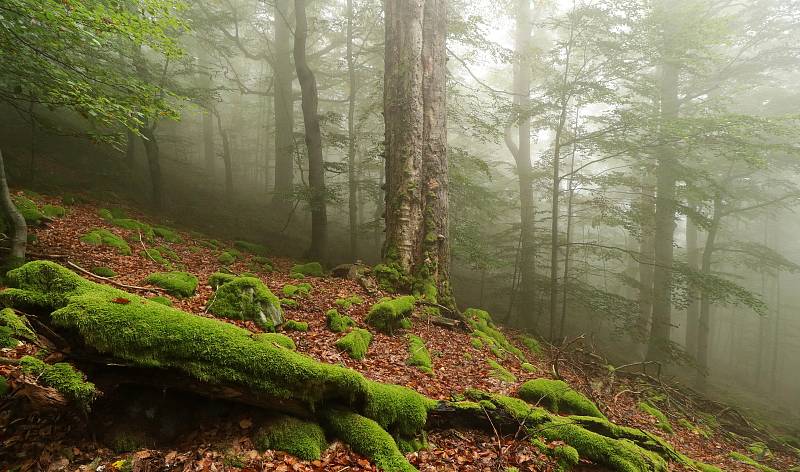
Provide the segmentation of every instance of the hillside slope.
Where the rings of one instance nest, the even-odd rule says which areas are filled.
[[[72,268],[89,279],[148,297],[165,297],[175,308],[204,317],[213,317],[208,308],[216,299],[212,275],[219,272],[254,275],[283,300],[284,319],[308,324],[308,330],[280,330],[292,339],[298,351],[327,364],[343,364],[372,380],[407,386],[435,400],[454,400],[470,388],[514,397],[525,381],[553,377],[553,359],[558,358],[558,375],[598,405],[600,413],[615,423],[636,428],[660,436],[693,459],[731,471],[759,470],[745,460],[754,457],[773,470],[792,470],[798,459],[787,452],[762,450],[750,440],[723,433],[711,416],[704,416],[665,396],[665,391],[642,376],[615,374],[604,366],[578,362],[574,356],[538,346],[520,333],[501,330],[513,346],[504,346],[495,338],[436,325],[420,305],[415,309],[411,327],[391,336],[371,329],[372,340],[363,359],[358,361],[336,346],[344,334],[330,331],[325,313],[334,308],[351,317],[360,328],[368,328],[365,317],[372,306],[389,293],[370,293],[357,281],[327,276],[295,276],[297,261],[272,256],[264,258],[265,249],[251,243],[211,240],[198,234],[163,227],[150,234],[158,225],[145,215],[126,208],[104,209],[95,203],[28,194],[39,210],[67,204],[65,217],[52,210],[43,225],[32,229],[36,241],[30,247],[31,258],[49,259]],[[274,450],[259,451],[253,433],[265,419],[264,412],[239,405],[225,405],[188,394],[133,388],[97,399],[89,416],[63,409],[54,414],[27,412],[21,416],[2,399],[0,468],[27,470],[102,470],[126,470],[376,470],[374,465],[341,443],[335,443],[317,460],[305,460]],[[557,470],[558,462],[533,445],[522,429],[489,434],[478,430],[445,428],[428,434],[429,448],[406,455],[409,461],[420,470],[503,470],[511,466],[524,470]],[[193,295],[181,298],[159,290],[145,281],[151,274],[174,270],[187,271],[200,281]],[[418,336],[431,356],[431,370],[408,364],[410,346],[413,355],[419,352],[408,335]],[[39,350],[33,342],[2,350],[2,358],[17,359]],[[264,331],[252,320],[224,320],[256,333]],[[20,366],[0,364],[0,375],[14,377]],[[86,235],[98,230],[111,235],[110,244]],[[583,460],[574,470],[599,470]],[[672,470],[687,470],[684,465],[670,464]],[[552,449],[561,445],[558,441],[548,444]],[[100,274],[94,277],[80,269]]]

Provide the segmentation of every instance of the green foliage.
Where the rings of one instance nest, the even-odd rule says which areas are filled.
[[[173,243],[181,243],[182,240],[178,233],[173,229],[167,227],[161,226],[153,227],[153,233],[157,236],[163,239],[168,242]]]
[[[112,278],[117,276],[117,273],[113,269],[106,267],[101,266],[99,267],[93,267],[91,270],[92,273],[101,277]]]
[[[0,348],[15,348],[20,344],[18,340],[14,337],[11,329],[5,326],[0,326]]]
[[[197,277],[189,273],[183,272],[160,272],[149,275],[146,279],[146,282],[165,289],[171,294],[180,297],[189,297],[193,296],[197,287],[198,283]]]
[[[151,297],[147,299],[151,301],[151,302],[158,303],[169,307],[173,306],[173,304],[172,300],[166,297],[162,296],[157,296],[155,297]]]
[[[762,464],[751,458],[745,455],[735,451],[729,453],[730,458],[737,461],[751,466],[763,472],[778,472],[777,470],[770,467]]]
[[[254,336],[254,339],[260,342],[265,342],[277,345],[293,351],[297,349],[293,339],[283,334],[277,333],[259,333]]]
[[[327,446],[325,435],[323,430],[318,424],[287,416],[283,416],[270,420],[268,424],[257,431],[254,438],[254,444],[259,451],[271,450],[284,451],[301,459],[310,461],[320,459]]]
[[[507,352],[515,356],[522,361],[526,360],[521,350],[509,342],[503,333],[496,328],[489,313],[483,310],[469,308],[464,313],[464,315],[477,336],[486,344],[490,347],[495,354],[502,358],[504,353]]]
[[[302,332],[307,332],[309,328],[308,322],[301,322],[293,320],[287,320],[282,326],[284,329]]]
[[[642,411],[656,418],[658,427],[662,430],[668,433],[672,434],[674,431],[672,426],[669,420],[665,414],[651,403],[647,401],[643,401],[638,403],[638,408]]]
[[[420,370],[428,374],[433,374],[433,367],[430,355],[423,339],[413,334],[408,334],[409,346],[409,356],[407,362],[408,365],[415,366]]]
[[[259,279],[247,277],[237,277],[219,287],[208,307],[209,312],[231,319],[253,320],[263,329],[270,331],[283,322],[279,299]]]
[[[239,240],[234,242],[234,246],[238,249],[242,251],[247,252],[259,256],[264,257],[268,255],[268,250],[262,245],[257,244],[246,241]]]
[[[312,290],[312,286],[308,283],[303,283],[296,285],[288,284],[283,287],[282,291],[284,296],[288,298],[300,297],[304,298],[308,296]]]
[[[388,334],[392,334],[397,330],[403,326],[403,322],[407,317],[411,316],[416,300],[414,296],[403,296],[393,299],[385,298],[373,306],[370,310],[365,320],[367,324],[374,327],[380,331]]]
[[[60,206],[53,205],[47,204],[42,207],[42,214],[47,217],[52,219],[57,218],[64,217],[66,214],[66,209]]]
[[[234,263],[237,259],[235,255],[230,251],[223,251],[218,257],[217,261],[224,265],[230,265]]]
[[[301,274],[305,276],[322,277],[325,275],[322,267],[319,262],[310,262],[305,264],[299,264],[292,267],[290,271],[291,274]]]
[[[361,305],[364,301],[360,296],[356,295],[352,295],[345,298],[340,298],[335,301],[336,305],[343,310],[348,310],[351,306],[356,305]]]
[[[593,402],[571,388],[563,381],[540,378],[525,382],[519,389],[518,394],[520,398],[534,405],[542,405],[556,413],[564,413],[601,418],[606,418]]]
[[[369,458],[379,469],[389,472],[412,472],[416,470],[401,453],[394,439],[376,422],[366,417],[354,413],[338,410],[331,410],[326,413],[325,417],[326,429],[346,443],[356,452]]]
[[[107,246],[116,249],[119,254],[126,255],[131,255],[131,249],[127,242],[124,239],[105,229],[100,228],[96,228],[84,235],[80,240],[85,243],[97,246]]]
[[[339,333],[347,331],[350,328],[356,326],[356,322],[351,318],[349,316],[340,314],[337,310],[331,309],[326,312],[327,327],[332,331]]]
[[[513,383],[517,381],[517,379],[515,375],[509,371],[503,366],[492,359],[488,359],[487,362],[492,370],[492,375],[496,378],[504,382]]]
[[[336,342],[335,346],[339,349],[348,353],[352,359],[360,360],[365,357],[369,346],[372,340],[372,335],[368,330],[356,328],[340,339]]]
[[[37,358],[29,356],[25,356],[20,361],[23,372],[38,378],[39,382],[55,389],[69,400],[74,402],[83,409],[88,409],[95,398],[97,394],[94,384],[85,381],[81,373],[75,370],[70,364],[64,363],[59,363],[51,365],[45,363]]]

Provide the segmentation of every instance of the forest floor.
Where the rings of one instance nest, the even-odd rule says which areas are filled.
[[[308,298],[299,298],[297,308],[285,308],[285,318],[309,323],[308,332],[287,331],[297,345],[297,350],[323,362],[344,364],[375,380],[404,385],[436,399],[449,399],[470,387],[512,396],[524,381],[539,377],[552,377],[553,359],[560,358],[558,374],[575,388],[596,402],[611,421],[661,435],[686,455],[729,471],[759,470],[729,457],[732,450],[752,456],[747,446],[752,441],[715,428],[710,417],[672,405],[668,399],[659,404],[675,430],[668,434],[658,427],[658,420],[637,407],[646,398],[664,397],[657,382],[639,375],[614,375],[605,366],[582,363],[569,354],[546,346],[541,354],[528,351],[520,341],[521,333],[504,329],[505,336],[523,350],[535,370],[529,373],[515,357],[497,358],[487,347],[474,348],[469,333],[438,326],[417,316],[410,331],[425,340],[433,359],[433,376],[406,364],[408,346],[406,337],[376,334],[365,359],[357,362],[334,346],[340,335],[327,330],[325,314],[340,299],[357,294],[365,300],[347,311],[362,327],[368,308],[384,294],[370,295],[355,281],[329,277],[310,277],[302,281],[314,286]],[[101,398],[89,417],[67,411],[46,413],[0,410],[0,470],[113,470],[126,467],[136,471],[183,470],[373,471],[375,467],[340,443],[334,443],[318,461],[304,461],[277,451],[257,452],[251,438],[259,413],[245,407],[230,407],[222,414],[212,415],[210,402],[197,399],[174,403],[174,411],[163,413],[186,427],[168,441],[126,445],[117,432],[146,428],[132,416],[160,416],[147,407],[155,395],[138,394],[121,405]],[[224,267],[217,258],[233,241],[222,241],[218,247],[200,234],[180,230],[181,243],[143,243],[136,232],[116,227],[98,216],[99,204],[80,203],[67,207],[67,215],[32,230],[37,239],[28,249],[34,256],[72,262],[84,268],[107,267],[115,270],[117,283],[143,287],[146,276],[166,269],[139,251],[147,247],[166,246],[181,258],[176,265],[200,278],[196,295],[183,299],[170,297],[176,308],[208,318],[205,308],[213,294],[207,278],[221,269],[239,273],[251,272],[251,255],[245,253],[234,263]],[[502,471],[511,466],[524,470],[551,471],[557,466],[521,435],[492,435],[477,431],[445,430],[429,434],[430,449],[407,455],[410,462],[422,471]],[[134,254],[123,257],[110,247],[88,245],[79,239],[92,228],[105,228],[129,241]],[[288,273],[296,261],[270,256],[274,271],[259,276],[276,295],[286,284],[297,283]],[[798,465],[798,457],[789,451],[772,451],[761,462],[777,470],[787,471]],[[499,362],[517,378],[512,382],[499,380],[486,360]],[[3,350],[2,357],[17,358],[36,351],[32,345]],[[63,205],[60,197],[32,196],[38,205]],[[144,214],[125,207],[128,216],[150,224],[158,223]],[[255,323],[225,320],[258,333]],[[8,375],[16,366],[0,365],[0,375]],[[204,410],[178,417],[177,412],[191,408]],[[582,463],[578,470],[601,470],[589,464]]]

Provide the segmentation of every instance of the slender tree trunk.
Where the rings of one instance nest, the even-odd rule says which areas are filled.
[[[697,343],[700,308],[699,294],[697,290],[692,289],[689,293],[690,300],[687,309],[687,317],[685,345],[688,353],[696,357],[697,355]],[[700,262],[698,242],[698,228],[690,216],[686,223],[686,243],[687,259],[688,265],[691,270],[700,270]],[[692,205],[695,210],[697,209]]]
[[[317,83],[314,75],[306,62],[306,47],[308,28],[305,6],[305,0],[295,0],[296,27],[295,32],[294,59],[302,93],[302,106],[305,129],[305,141],[307,149],[309,165],[309,183],[311,194],[310,202],[312,219],[311,242],[308,257],[313,259],[324,260],[327,243],[327,226],[326,193],[324,176],[325,170],[322,149],[322,142],[320,125],[318,113],[318,96]]]
[[[697,386],[703,390],[706,385],[706,380],[709,365],[708,361],[709,349],[711,302],[708,291],[702,291],[700,301],[700,314],[698,326],[697,351],[698,379]],[[701,261],[701,273],[706,276],[711,274],[714,250],[722,216],[722,201],[721,197],[718,193],[714,198],[714,203],[712,221],[708,231]]]
[[[233,203],[234,190],[233,183],[232,160],[229,136],[228,132],[223,128],[220,113],[214,108],[214,114],[216,119],[218,131],[222,139],[223,152],[222,155],[225,173],[225,200],[227,204]]]
[[[163,208],[163,200],[162,177],[160,162],[160,153],[154,127],[149,126],[145,126],[140,129],[146,153],[151,184],[151,204],[155,211],[160,212]]]
[[[126,135],[126,151],[125,162],[127,167],[129,171],[133,172],[135,168],[136,158],[136,143],[137,137],[132,130],[127,130]]]
[[[561,315],[558,338],[564,340],[567,314],[567,287],[569,279],[572,233],[573,222],[574,180],[575,156],[576,144],[574,144],[571,158],[570,175],[568,182],[567,222],[564,261],[563,279],[562,284],[563,285],[561,307]]]
[[[275,156],[274,190],[273,205],[281,213],[288,213],[291,208],[291,195],[293,187],[294,171],[294,100],[292,86],[294,71],[291,61],[293,51],[292,34],[290,27],[292,16],[292,0],[275,0],[274,78]]]
[[[656,186],[656,202],[654,246],[653,302],[652,321],[647,356],[648,361],[666,361],[668,357],[672,323],[671,314],[672,306],[671,302],[674,230],[675,204],[676,165],[673,147],[663,142],[657,151]],[[676,64],[668,61],[663,64],[660,88],[661,96],[661,118],[664,123],[677,118],[679,109],[678,94],[678,76],[679,70]]]
[[[383,254],[385,262],[414,277],[426,295],[434,296],[430,289],[435,286],[440,303],[452,304],[449,282],[449,244],[447,196],[448,183],[446,111],[446,58],[447,6],[445,0],[418,0],[414,1],[386,0],[386,26],[384,108],[386,135],[386,238]]]
[[[27,243],[27,225],[24,218],[17,208],[12,200],[6,175],[3,155],[0,149],[0,201],[2,201],[2,210],[6,220],[11,226],[12,233],[11,240],[11,250],[9,258],[3,266],[6,270],[15,268],[25,262]]]
[[[645,344],[649,334],[652,311],[654,262],[654,232],[655,210],[654,190],[649,176],[645,176],[639,206],[641,226],[641,231],[639,253],[639,284],[638,291],[639,317],[636,328],[636,341]]]
[[[202,115],[203,137],[203,142],[204,162],[207,184],[214,189],[215,179],[215,173],[216,159],[213,120],[212,122],[213,104],[207,103],[207,109],[203,111]]]
[[[347,152],[348,170],[348,184],[349,196],[348,203],[349,221],[350,255],[352,260],[356,260],[358,256],[358,187],[356,163],[356,146],[355,115],[357,87],[355,65],[355,59],[353,49],[353,29],[354,15],[353,0],[347,0],[347,56],[349,89],[348,106],[348,148]]]

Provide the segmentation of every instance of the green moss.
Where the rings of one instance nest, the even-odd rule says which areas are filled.
[[[521,369],[527,372],[533,373],[537,371],[538,369],[533,365],[529,363],[526,362],[521,364]]]
[[[361,305],[364,301],[359,295],[353,295],[345,298],[340,298],[335,301],[335,304],[340,308],[344,310],[348,310],[350,308],[354,305]]]
[[[638,403],[638,408],[642,411],[656,418],[659,429],[671,434],[674,432],[673,428],[669,420],[665,414],[649,402],[643,401]]]
[[[84,235],[80,240],[85,243],[97,246],[107,246],[116,249],[119,254],[126,255],[131,255],[131,249],[127,242],[122,238],[105,229],[99,228],[92,230]]]
[[[161,304],[169,307],[173,306],[173,304],[172,300],[166,297],[162,296],[155,296],[157,297],[152,297],[147,299],[153,302]]]
[[[170,248],[162,245],[155,247],[160,253],[163,257],[173,262],[180,262],[181,260],[180,256],[174,251]]]
[[[167,227],[161,226],[153,227],[153,233],[157,236],[163,239],[168,242],[173,243],[181,243],[182,239],[177,232],[173,229]]]
[[[146,282],[165,289],[171,294],[175,296],[186,297],[190,297],[194,294],[198,284],[198,278],[190,273],[182,272],[160,272],[149,275],[146,279]]]
[[[753,456],[755,460],[763,460],[768,459],[772,457],[772,452],[766,444],[762,442],[754,442],[747,447],[747,449],[752,456]]]
[[[220,286],[226,283],[233,281],[236,277],[235,275],[227,273],[220,272],[216,272],[210,276],[208,280],[208,285],[212,287],[216,290]]]
[[[45,216],[39,209],[35,202],[29,198],[18,196],[20,197],[13,197],[14,203],[18,210],[22,215],[28,225],[34,226],[38,226],[45,217]]]
[[[297,285],[289,284],[285,285],[282,290],[284,296],[288,298],[301,297],[307,297],[310,293],[312,289],[311,285],[307,283],[302,283]]]
[[[10,387],[7,380],[5,376],[0,375],[0,398],[1,398],[7,395],[10,389]]]
[[[346,331],[350,328],[356,326],[356,322],[348,316],[340,314],[337,310],[331,309],[326,312],[327,325],[330,330],[337,333]]]
[[[29,356],[25,356],[20,361],[23,372],[30,375],[36,376],[41,383],[55,389],[69,400],[74,402],[86,410],[95,398],[97,394],[94,384],[85,381],[81,373],[77,371],[70,365],[66,363],[59,363],[51,365],[45,363],[37,358]]]
[[[504,353],[508,352],[524,362],[525,358],[521,350],[509,342],[503,333],[496,328],[489,313],[483,310],[469,308],[463,314],[471,326],[477,336],[481,338],[490,348],[495,355],[501,358],[505,358]]]
[[[143,250],[139,251],[139,255],[144,258],[152,260],[163,267],[169,269],[173,266],[167,259],[163,257],[159,249],[153,248],[148,248]]]
[[[310,262],[305,264],[299,264],[292,267],[290,271],[291,274],[301,274],[305,276],[322,277],[325,275],[322,267],[319,262]]]
[[[61,198],[62,205],[69,206],[73,206],[79,203],[85,203],[88,201],[84,197],[74,194],[64,194]]]
[[[427,413],[439,403],[430,399],[407,387],[396,385],[384,384],[368,380],[368,392],[366,404],[362,413],[378,422],[386,430],[396,436],[412,437],[421,431],[427,423]]]
[[[113,269],[106,267],[93,267],[91,270],[92,273],[101,277],[111,278],[117,276],[117,273]]]
[[[476,337],[472,337],[471,340],[471,344],[474,348],[478,349],[482,349],[483,347],[483,343],[480,338]]]
[[[760,463],[753,459],[745,455],[735,451],[729,453],[730,458],[737,461],[751,466],[763,472],[778,472],[777,470],[765,465]]]
[[[134,219],[126,218],[115,218],[109,222],[115,226],[135,232],[137,239],[140,234],[143,239],[150,241],[155,237],[154,229],[150,225]]]
[[[394,293],[410,285],[410,279],[395,264],[379,264],[373,268],[372,273],[381,289],[391,293]]]
[[[268,424],[257,431],[254,438],[254,444],[259,451],[271,450],[284,451],[303,460],[318,460],[327,447],[324,431],[318,424],[287,416],[283,416],[272,420]]]
[[[16,314],[13,309],[9,308],[0,310],[0,327],[4,327],[7,328],[7,335],[15,339],[20,340],[36,341],[37,337],[33,330],[29,326],[27,320],[22,316]]]
[[[561,445],[553,448],[552,455],[557,461],[557,471],[569,471],[580,462],[580,456],[578,452],[574,447],[567,445]]]
[[[401,453],[394,439],[376,422],[366,417],[354,413],[338,410],[331,410],[326,413],[325,418],[326,429],[333,435],[339,438],[350,446],[354,451],[367,457],[380,469],[389,472],[411,472],[416,470]]]
[[[102,208],[97,211],[98,216],[104,220],[111,221],[114,217],[111,212],[111,211],[105,208]]]
[[[416,300],[413,296],[405,296],[393,299],[384,299],[371,308],[365,320],[367,324],[371,325],[380,331],[389,334],[400,328],[402,320],[410,316],[414,307]]]
[[[11,329],[5,326],[0,326],[0,348],[14,348],[19,346],[20,342],[14,337]]]
[[[53,205],[48,204],[43,206],[42,211],[43,215],[49,218],[58,218],[66,216],[66,210],[64,207]]]
[[[531,354],[537,355],[541,355],[543,351],[539,341],[532,337],[528,336],[522,336],[522,343],[527,347]]]
[[[258,342],[265,342],[277,345],[293,351],[296,350],[296,346],[293,340],[289,337],[285,335],[278,333],[260,333],[253,336]]]
[[[335,345],[340,350],[345,351],[354,359],[359,360],[363,359],[366,355],[369,345],[372,340],[372,334],[368,331],[364,329],[355,329],[337,341]]]
[[[302,332],[307,332],[309,328],[308,322],[301,322],[293,320],[287,320],[282,326],[284,329]]]
[[[532,404],[541,405],[556,413],[565,413],[602,418],[606,418],[591,400],[571,388],[564,381],[540,378],[525,382],[520,388],[518,392],[519,397]]]
[[[262,245],[249,242],[247,241],[239,240],[234,242],[234,246],[238,249],[242,251],[247,252],[259,256],[268,256],[268,250]]]
[[[492,370],[492,375],[496,378],[504,382],[513,383],[517,381],[517,377],[500,364],[495,361],[489,358],[487,361]]]
[[[408,336],[409,344],[409,356],[407,362],[408,365],[415,366],[425,373],[433,374],[432,363],[428,349],[426,347],[424,340],[417,336],[411,334]]]
[[[229,251],[223,251],[218,257],[217,261],[224,265],[230,265],[236,262],[236,256],[232,253]]]
[[[253,320],[263,329],[270,330],[283,322],[283,318],[279,300],[264,284],[261,280],[254,278],[238,277],[220,286],[208,308],[210,312],[220,316],[232,319]]]
[[[280,298],[280,304],[282,307],[291,308],[298,308],[299,304],[296,300],[284,298]]]
[[[429,449],[426,432],[425,434],[424,430],[421,434],[412,438],[398,437],[394,438],[401,453],[406,454],[416,452],[423,450]]]

